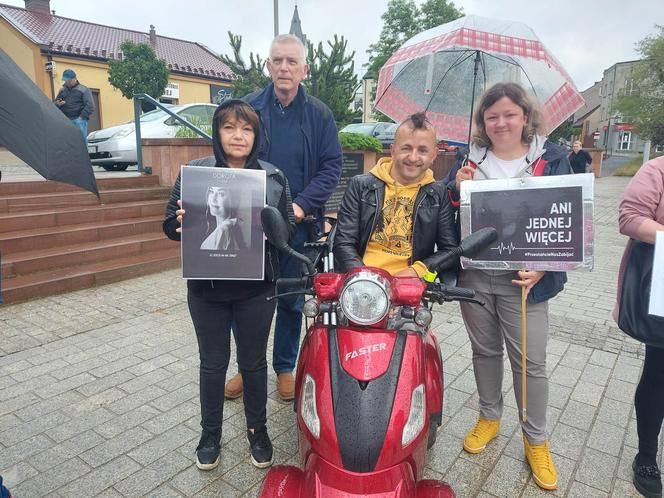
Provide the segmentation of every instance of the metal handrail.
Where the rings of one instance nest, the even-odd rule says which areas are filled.
[[[133,99],[134,105],[134,115],[137,157],[138,167],[138,172],[143,174],[144,170],[142,156],[141,134],[140,129],[141,106],[140,101],[144,100],[151,103],[156,107],[164,111],[177,121],[193,131],[200,136],[208,141],[212,142],[212,137],[205,132],[178,115],[171,111],[161,103],[150,96],[146,94],[135,94]]]

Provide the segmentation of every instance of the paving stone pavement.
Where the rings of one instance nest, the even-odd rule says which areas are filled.
[[[197,347],[185,300],[185,284],[174,270],[132,280],[0,308],[0,471],[17,498],[52,497],[255,497],[266,472],[251,466],[244,436],[245,425],[241,399],[225,404],[221,465],[212,472],[200,472],[193,464],[193,451],[199,436],[198,373]],[[627,179],[609,177],[596,182],[595,226],[596,267],[593,272],[572,272],[565,291],[551,302],[551,335],[548,345],[548,366],[551,382],[548,423],[551,447],[560,476],[559,490],[547,494],[568,497],[637,497],[631,482],[630,466],[637,444],[632,399],[642,362],[642,348],[619,331],[611,319],[618,265],[625,239],[617,232],[617,205]],[[427,458],[426,477],[448,480],[459,497],[534,497],[547,495],[532,482],[524,457],[508,363],[504,386],[506,406],[501,434],[481,455],[468,455],[461,448],[462,437],[478,416],[478,399],[472,371],[470,346],[456,303],[437,308],[434,325],[443,356],[446,386],[443,425]],[[298,463],[293,407],[277,400],[274,374],[269,374],[268,427],[274,442],[276,463]],[[237,367],[232,364],[228,374],[234,374]]]

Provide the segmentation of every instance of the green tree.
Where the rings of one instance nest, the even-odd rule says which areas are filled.
[[[220,60],[226,64],[235,73],[236,77],[233,83],[234,96],[240,98],[252,92],[263,88],[269,84],[271,80],[266,74],[264,69],[266,61],[261,58],[260,55],[251,52],[249,58],[249,67],[241,55],[242,35],[235,35],[229,31],[229,42],[233,51],[232,57],[223,54],[219,56]]]
[[[637,128],[637,132],[642,138],[650,140],[655,144],[664,144],[664,26],[655,25],[659,33],[654,36],[649,36],[637,43],[637,50],[643,58],[634,68],[632,73],[634,90],[628,94],[619,96],[614,107],[621,114],[628,117]]]
[[[334,115],[338,127],[341,128],[350,122],[361,113],[351,109],[356,90],[359,86],[358,79],[355,73],[353,60],[356,52],[346,54],[347,42],[344,38],[334,35],[334,41],[327,41],[329,53],[324,50],[323,43],[319,42],[317,46],[307,41],[307,62],[309,66],[309,77],[303,82],[308,92],[322,101],[330,108]]]
[[[383,24],[379,39],[376,43],[370,45],[367,52],[370,56],[367,68],[370,75],[376,78],[380,69],[391,56],[403,43],[416,34],[425,30],[457,19],[463,15],[462,9],[457,9],[453,2],[445,0],[426,0],[419,8],[413,0],[390,0],[386,10],[381,17]]]
[[[551,142],[557,143],[560,138],[570,141],[572,136],[579,136],[581,132],[581,128],[573,127],[571,121],[566,121],[561,123],[557,128],[549,133],[548,138]]]
[[[144,93],[156,99],[162,96],[168,82],[169,71],[165,61],[157,58],[156,53],[148,43],[135,43],[129,40],[125,40],[120,47],[123,55],[121,60],[109,60],[108,80],[112,86],[121,91],[122,95],[128,99],[132,99],[135,94]]]
[[[463,15],[463,9],[455,6],[453,2],[445,0],[425,0],[420,7],[420,32],[449,22],[450,22],[459,18]]]

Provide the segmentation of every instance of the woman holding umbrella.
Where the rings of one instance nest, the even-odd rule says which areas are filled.
[[[546,428],[546,414],[548,399],[548,382],[545,363],[548,328],[548,300],[562,290],[567,277],[564,272],[554,272],[468,269],[461,271],[458,285],[475,289],[479,298],[487,304],[483,307],[461,302],[461,312],[472,344],[474,372],[479,394],[480,415],[476,424],[467,434],[463,443],[464,451],[480,454],[499,433],[502,412],[503,342],[506,346],[512,368],[514,390],[520,415],[526,409],[528,416],[521,421],[525,454],[537,485],[548,490],[557,489],[557,473],[550,453]],[[475,128],[468,156],[454,166],[446,181],[452,200],[458,202],[461,181],[570,174],[571,170],[566,151],[546,139],[542,134],[543,124],[539,108],[528,96],[523,88],[515,83],[499,83],[490,88],[482,97],[474,116]],[[522,406],[521,315],[522,287],[527,291],[526,319],[529,325],[528,329],[526,374],[528,389],[527,407]]]

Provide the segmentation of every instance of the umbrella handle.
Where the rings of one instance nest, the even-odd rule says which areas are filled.
[[[527,328],[526,323],[526,308],[527,290],[525,286],[521,286],[521,311],[522,315],[521,320],[521,329],[522,334],[521,347],[522,363],[521,367],[522,371],[522,420],[523,422],[527,421],[527,410],[526,365],[527,360],[526,353],[527,350],[526,345]]]

